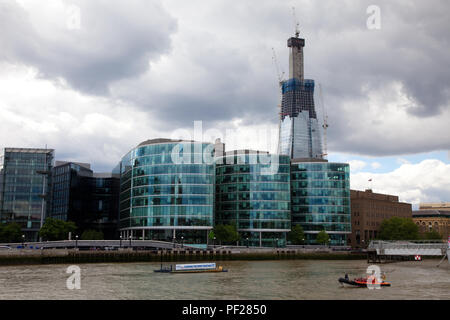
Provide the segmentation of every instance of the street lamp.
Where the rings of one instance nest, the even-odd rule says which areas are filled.
[[[181,238],[182,242],[182,246],[181,246],[183,249],[184,245],[184,237],[182,236]]]
[[[129,238],[129,245],[131,249],[131,245],[133,245],[131,243],[132,239],[132,235],[130,235]]]
[[[246,238],[247,244],[247,248],[249,248],[249,238],[248,237]]]
[[[46,181],[50,172],[46,170],[37,170],[36,173],[42,175],[43,175],[42,192],[42,194],[38,196],[42,198],[41,209],[40,229],[42,229],[44,221],[45,210],[44,210],[46,198],[47,198],[46,187],[45,189],[46,183]],[[42,237],[40,237],[40,241],[42,241]]]
[[[75,236],[76,240],[76,249],[78,249],[78,235]]]
[[[121,234],[120,239],[120,249],[122,246],[122,238],[123,238]]]
[[[276,238],[276,246],[278,249],[278,240],[280,239]]]
[[[214,237],[213,240],[213,248],[215,248],[215,243],[216,237]]]
[[[173,240],[173,248],[177,247],[176,246],[175,241],[176,241],[176,237],[174,235]]]
[[[24,247],[25,236],[23,233],[22,238],[22,247]]]

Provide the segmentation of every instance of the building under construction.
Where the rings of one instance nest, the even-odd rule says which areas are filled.
[[[278,154],[287,155],[291,158],[290,176],[291,190],[291,219],[292,226],[298,225],[302,226],[305,235],[304,244],[317,244],[317,235],[324,230],[329,236],[329,244],[336,245],[347,245],[351,231],[349,165],[344,163],[331,163],[326,160],[326,130],[328,126],[324,109],[324,142],[322,146],[321,131],[315,108],[314,97],[315,84],[314,80],[304,79],[303,49],[305,45],[305,40],[300,38],[297,29],[294,37],[290,37],[287,44],[290,49],[289,72],[289,80],[280,79],[281,95],[279,137]]]
[[[305,46],[305,40],[300,38],[298,31],[295,37],[288,39],[288,46],[290,49],[289,72],[289,80],[280,82],[282,97],[281,102],[280,121],[279,144],[279,154],[289,155],[292,159],[297,158],[303,158],[322,159],[323,155],[320,131],[314,101],[314,91],[315,85],[314,80],[304,79],[303,47]]]

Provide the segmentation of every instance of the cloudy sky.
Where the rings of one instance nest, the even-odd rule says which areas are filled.
[[[305,75],[321,85],[330,128],[327,133],[329,160],[351,162],[351,188],[362,189],[372,187],[374,191],[398,194],[402,200],[416,204],[422,201],[450,201],[450,21],[447,14],[450,9],[448,0],[413,1],[315,0],[278,1],[274,0],[243,1],[215,0],[45,0],[0,0],[0,147],[47,147],[56,149],[57,160],[90,162],[96,171],[110,171],[124,154],[143,140],[160,137],[175,137],[181,132],[193,132],[194,121],[201,121],[207,142],[218,136],[225,140],[228,148],[257,148],[272,151],[276,149],[277,116],[279,99],[278,77],[273,58],[272,47],[276,53],[280,70],[288,71],[288,49],[285,42],[294,32],[293,5],[300,24],[301,35],[306,39],[305,58]],[[380,29],[370,29],[367,25],[369,4],[380,7]],[[317,94],[316,104],[320,118],[323,114]]]

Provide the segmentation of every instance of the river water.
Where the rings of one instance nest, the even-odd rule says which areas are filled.
[[[284,300],[323,299],[450,299],[450,267],[448,261],[444,261],[439,267],[435,267],[440,260],[427,260],[419,262],[410,261],[379,265],[393,286],[376,290],[342,287],[337,280],[347,272],[350,278],[364,276],[369,265],[364,261],[282,260],[284,261],[226,261],[217,264],[229,269],[228,273],[172,274],[153,273],[161,265],[157,263],[130,263],[80,264],[81,278],[81,290],[67,290],[66,281],[70,275],[66,273],[68,265],[6,266],[0,268],[0,299],[153,299],[175,300],[182,299],[280,299]]]

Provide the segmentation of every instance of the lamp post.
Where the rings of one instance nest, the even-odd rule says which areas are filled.
[[[75,236],[76,240],[76,249],[78,249],[78,235]]]
[[[120,249],[122,246],[122,234],[120,237]]]
[[[216,237],[214,237],[213,240],[213,247],[215,250],[215,243]]]
[[[175,244],[176,238],[174,235],[173,240],[173,248],[177,247],[176,246],[176,242]]]
[[[129,238],[129,245],[130,249],[132,245],[131,240],[132,242],[132,235],[130,235]]]
[[[22,247],[24,248],[25,235],[23,233],[22,238]]]
[[[278,248],[278,243],[279,239],[277,237],[276,239],[276,248]]]
[[[45,185],[46,185],[46,181],[48,176],[50,172],[46,170],[37,170],[36,173],[42,175],[43,175],[42,192],[42,194],[38,196],[42,198],[41,209],[40,229],[42,229],[44,221],[45,209],[44,211],[45,206],[45,202],[47,197]],[[41,236],[39,240],[42,241],[42,237]]]
[[[181,237],[182,245],[181,247],[183,248],[184,246],[184,237],[183,236]]]
[[[249,248],[249,238],[248,237],[246,238],[247,244],[247,248]]]

